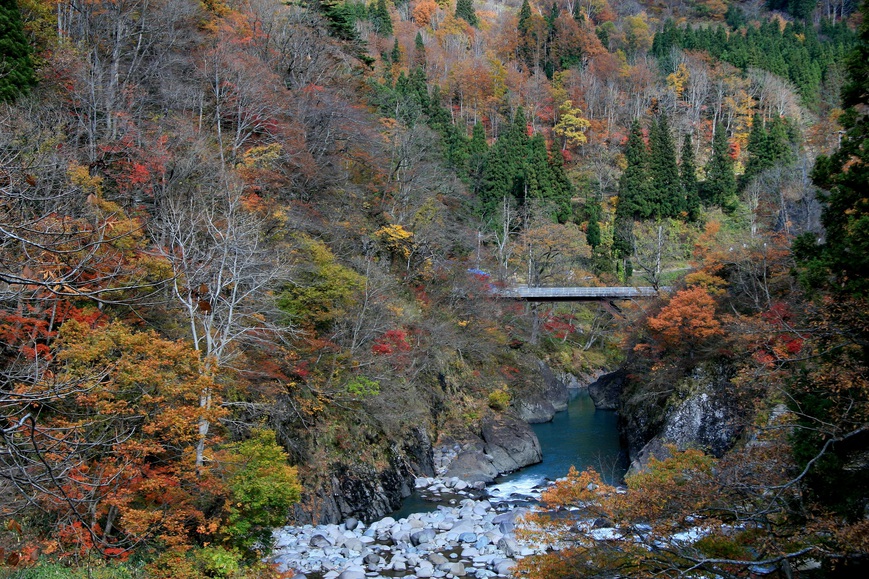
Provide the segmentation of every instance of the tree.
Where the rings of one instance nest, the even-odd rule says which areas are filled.
[[[694,153],[691,136],[688,134],[684,137],[681,150],[680,161],[680,178],[681,186],[685,196],[685,210],[690,221],[697,222],[700,217],[701,203],[699,193],[699,186],[696,173],[696,166],[694,160]]]
[[[585,132],[591,125],[590,121],[582,116],[582,112],[579,108],[573,107],[572,100],[565,100],[559,107],[559,119],[553,128],[553,132],[562,138],[562,150],[572,149],[584,144],[587,140]]]
[[[649,157],[650,179],[650,190],[652,202],[655,206],[652,213],[656,218],[669,217],[679,217],[685,210],[685,196],[683,191],[677,162],[675,149],[666,114],[664,112],[653,125],[650,134],[650,153]]]
[[[730,153],[730,149],[726,134],[726,129],[722,123],[717,123],[714,132],[712,154],[706,166],[706,178],[701,187],[701,198],[707,206],[715,205],[721,207],[727,211],[735,210],[736,193],[737,189],[734,168],[735,163]]]
[[[842,91],[842,101],[846,109],[840,120],[844,131],[839,149],[831,157],[819,156],[812,173],[813,182],[827,192],[820,197],[824,203],[822,222],[826,231],[823,243],[815,243],[813,235],[807,234],[801,237],[795,247],[795,251],[804,264],[804,278],[813,287],[842,291],[864,297],[869,295],[869,241],[865,233],[869,230],[869,205],[865,193],[869,188],[869,149],[866,145],[869,140],[869,117],[864,110],[869,100],[869,2],[863,1],[862,10],[864,17],[860,30],[860,40],[848,60],[848,79]]]
[[[460,18],[463,19],[472,26],[476,26],[478,23],[478,19],[473,4],[473,0],[457,0],[455,14],[456,18]]]
[[[261,236],[263,218],[246,206],[240,192],[231,190],[210,198],[201,192],[189,197],[186,192],[174,191],[162,203],[162,214],[156,225],[155,238],[166,240],[159,250],[173,271],[172,294],[186,319],[189,339],[194,349],[204,357],[203,373],[211,377],[242,354],[241,344],[281,338],[280,331],[287,328],[281,324],[272,291],[289,281],[289,264],[264,242]],[[206,416],[199,420],[199,441],[196,448],[195,463],[200,467],[204,462],[204,452],[211,422]],[[215,391],[210,387],[201,389],[199,402],[204,410],[215,406]]]
[[[649,155],[640,124],[638,120],[634,120],[631,126],[629,137],[624,149],[624,153],[627,165],[619,180],[619,199],[616,212],[618,216],[629,218],[647,218],[653,215],[655,207],[650,203],[651,199],[649,167]]]
[[[31,49],[24,32],[20,11],[16,0],[0,0],[0,102],[13,100],[18,96],[27,92],[36,82],[35,72],[31,57]]]
[[[393,27],[390,14],[386,4],[386,0],[376,0],[369,8],[370,19],[376,31],[380,36],[387,37],[393,34]]]

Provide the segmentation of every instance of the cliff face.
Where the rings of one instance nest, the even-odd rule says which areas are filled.
[[[732,384],[733,368],[725,361],[707,361],[699,364],[681,376],[675,376],[670,384],[649,384],[640,376],[621,370],[603,376],[588,388],[597,408],[619,410],[622,432],[627,442],[633,469],[642,469],[653,455],[659,459],[667,457],[666,445],[674,445],[677,449],[698,448],[718,458],[732,447],[741,432]]]

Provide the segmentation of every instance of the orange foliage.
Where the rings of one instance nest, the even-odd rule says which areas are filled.
[[[434,0],[423,0],[417,3],[412,12],[413,18],[418,25],[422,27],[428,26],[431,22],[432,17],[439,7]]]
[[[697,286],[679,291],[661,311],[658,315],[650,318],[647,323],[648,327],[661,341],[666,348],[675,349],[687,348],[692,349],[714,337],[724,335],[720,323],[715,317],[715,301],[704,287]]]

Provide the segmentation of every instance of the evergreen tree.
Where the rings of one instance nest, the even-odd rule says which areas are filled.
[[[848,59],[848,79],[842,90],[842,103],[845,109],[839,120],[845,132],[839,148],[831,157],[821,156],[817,159],[812,175],[813,182],[828,193],[821,196],[824,205],[822,220],[825,230],[824,243],[818,244],[815,235],[810,233],[800,237],[794,245],[795,254],[804,266],[803,278],[811,288],[845,293],[864,298],[869,296],[869,200],[866,195],[869,190],[869,94],[869,1],[864,0],[861,9],[863,18],[860,25],[859,42]]]
[[[600,222],[602,215],[602,209],[599,200],[595,198],[586,200],[585,212],[587,221],[586,236],[586,240],[589,246],[595,249],[601,245],[601,235]]]
[[[468,145],[468,173],[474,192],[479,193],[482,183],[483,170],[485,166],[485,162],[489,147],[486,140],[485,129],[482,123],[476,123],[473,128],[471,140]]]
[[[518,41],[518,59],[525,63],[529,70],[533,69],[534,63],[531,48],[532,43],[530,38],[531,34],[529,22],[532,15],[530,5],[528,0],[523,0],[519,13],[517,25]]]
[[[768,135],[762,119],[759,113],[755,113],[752,120],[752,125],[747,146],[748,159],[743,176],[743,184],[746,185],[756,176],[772,166],[772,161],[769,157],[768,152]]]
[[[490,216],[495,214],[505,196],[522,202],[524,198],[524,185],[523,181],[524,159],[529,148],[529,139],[527,135],[527,125],[524,111],[520,106],[508,130],[502,135],[498,139],[488,152],[483,173],[483,181],[481,189],[483,216]]]
[[[401,60],[401,53],[397,37],[395,38],[393,47],[390,55],[390,59],[393,64],[399,64]]]
[[[425,47],[421,33],[418,31],[415,38],[414,47],[414,55],[413,62],[415,66],[425,69],[426,65],[426,52]]]
[[[0,0],[0,102],[13,100],[20,95],[26,93],[35,83],[35,74],[31,56],[31,49],[24,32],[22,20],[18,5],[16,0]]]
[[[723,124],[718,123],[715,128],[712,155],[706,166],[706,179],[701,188],[701,198],[706,206],[714,205],[722,207],[726,211],[733,211],[736,207],[736,193],[737,189],[734,168],[735,162],[731,156],[729,144]]]
[[[391,18],[386,4],[386,0],[377,0],[375,4],[371,5],[369,9],[370,14],[369,18],[373,25],[375,30],[379,35],[384,37],[392,35],[393,29]]]
[[[626,158],[627,165],[619,180],[619,198],[616,212],[618,216],[631,219],[642,219],[650,217],[653,212],[650,202],[651,198],[649,175],[649,154],[643,138],[642,130],[638,120],[633,120],[628,140],[625,147],[624,154]]]
[[[683,192],[685,196],[684,205],[689,221],[696,222],[700,219],[701,206],[694,154],[692,140],[690,134],[684,137],[681,151],[680,168],[680,179]]]
[[[662,114],[653,126],[650,135],[650,155],[649,162],[651,182],[651,197],[650,209],[652,216],[656,218],[668,217],[677,218],[685,211],[684,198],[675,149],[666,114]]]
[[[478,20],[473,4],[473,0],[457,0],[455,14],[456,18],[464,19],[469,24],[472,26],[477,26]]]
[[[326,20],[331,31],[337,36],[342,39],[350,41],[358,40],[355,25],[357,16],[352,7],[342,0],[317,0],[316,5],[319,11]]]

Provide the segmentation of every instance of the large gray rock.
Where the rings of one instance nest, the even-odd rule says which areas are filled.
[[[527,423],[508,415],[490,416],[483,419],[481,429],[482,437],[485,443],[485,452],[490,456],[493,466],[501,473],[511,472],[525,466],[538,463],[542,460],[542,453],[538,439]]]
[[[485,444],[482,439],[477,438],[465,446],[451,462],[445,476],[458,478],[470,482],[478,482],[491,483],[501,473],[493,464],[491,458],[485,454]]]
[[[541,360],[538,364],[542,383],[535,387],[523,389],[522,393],[513,402],[513,409],[524,422],[531,424],[541,423],[551,421],[556,412],[566,410],[569,402],[569,392],[566,384]]]
[[[617,410],[619,407],[619,401],[626,376],[624,371],[620,370],[601,376],[588,386],[588,392],[597,409],[604,410]]]

